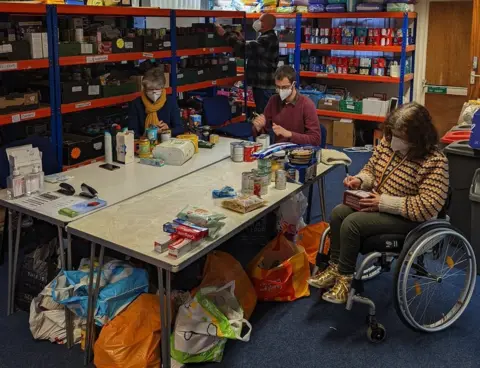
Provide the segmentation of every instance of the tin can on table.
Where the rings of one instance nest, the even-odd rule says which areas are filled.
[[[167,130],[161,133],[161,142],[165,142],[171,139],[171,131],[169,130]]]
[[[243,161],[246,162],[252,162],[256,159],[251,155],[255,152],[255,145],[251,143],[249,143],[244,145],[244,156]]]
[[[234,143],[231,143],[231,157],[232,161],[237,162],[243,162],[244,158],[244,146],[240,143],[236,142],[232,142]]]
[[[286,188],[287,178],[287,174],[285,170],[281,169],[280,169],[276,171],[275,176],[275,188],[278,190],[285,190]]]
[[[210,138],[209,139],[210,143],[215,144],[217,144],[219,141],[219,135],[217,134],[210,134]]]
[[[255,175],[251,172],[243,172],[242,175],[242,186],[241,188],[242,194],[249,195],[255,194],[254,193],[254,181]]]
[[[270,136],[267,134],[261,134],[263,135],[259,135],[256,139],[256,142],[262,144],[262,148],[260,148],[260,150],[264,150],[268,148],[270,145]]]
[[[268,187],[270,183],[270,178],[268,174],[261,172],[257,170],[251,170],[254,174],[254,194],[260,196],[266,195],[268,192]]]
[[[158,139],[158,128],[153,126],[152,126],[146,130],[146,134],[149,141],[157,141]]]
[[[138,154],[140,158],[145,158],[150,157],[151,153],[150,148],[150,142],[147,138],[143,137],[144,138],[140,138],[139,143]]]

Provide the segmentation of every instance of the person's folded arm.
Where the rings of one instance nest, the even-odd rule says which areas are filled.
[[[367,191],[372,190],[375,183],[375,169],[378,163],[378,160],[380,156],[380,149],[383,149],[389,146],[384,137],[377,148],[375,148],[371,157],[367,163],[362,169],[355,177],[359,178],[362,182],[360,189]]]
[[[305,133],[291,132],[292,134],[290,141],[296,144],[306,144],[316,146],[320,146],[321,142],[321,135],[319,122],[317,113],[314,104],[309,100],[305,102],[303,114],[305,127]]]
[[[448,164],[447,159],[443,156],[438,155],[427,161],[422,169],[425,173],[417,195],[404,197],[400,197],[383,194],[380,197],[379,211],[382,212],[401,216],[415,222],[423,222],[431,219],[437,217],[445,204],[448,196],[449,181]]]

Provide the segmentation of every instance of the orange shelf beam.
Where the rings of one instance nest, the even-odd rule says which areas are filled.
[[[352,19],[353,18],[389,18],[387,19],[396,18],[403,18],[404,14],[403,12],[353,12],[351,13],[302,13],[301,17],[305,19],[309,18],[316,19],[321,18],[325,19],[344,18]],[[296,13],[271,13],[277,18],[296,18]],[[249,13],[245,15],[249,19],[257,19],[264,13]],[[414,12],[408,12],[408,19],[413,19],[417,17],[417,14]]]
[[[33,4],[25,3],[27,4],[8,2],[4,2],[0,4],[0,13],[17,14],[46,14],[46,5],[42,4]]]
[[[178,50],[177,52],[177,56],[191,56],[202,55],[218,53],[232,52],[234,50],[230,47],[214,47],[210,48],[206,48],[188,49]]]
[[[346,19],[363,18],[377,18],[394,19],[403,18],[405,13],[401,12],[350,12],[348,13],[303,13],[301,18],[320,19],[325,19],[342,18]],[[414,19],[417,17],[417,13],[413,12],[408,12],[408,19]]]
[[[231,119],[228,125],[238,123],[244,122],[246,120],[246,116],[247,115],[243,114],[242,115],[235,117]]]
[[[387,83],[396,84],[400,83],[400,78],[391,77],[387,76],[373,76],[367,75],[349,74],[327,73],[323,73],[307,71],[303,71],[299,73],[301,77],[318,78],[325,79],[344,80],[348,80],[366,82]],[[413,79],[413,74],[407,74],[404,79],[404,83]]]
[[[170,10],[157,8],[128,7],[106,6],[89,6],[67,5],[57,5],[57,13],[61,15],[95,15],[118,16],[141,16],[164,17],[170,17]]]
[[[378,116],[358,114],[349,113],[343,112],[317,109],[317,115],[322,116],[332,117],[339,118],[345,118],[350,119],[370,121],[375,122],[382,123],[385,121],[386,117],[382,116]]]
[[[294,49],[295,47],[295,43],[287,42],[279,42],[279,48],[283,48]]]
[[[160,58],[169,58],[172,54],[170,50],[165,51],[147,52],[141,52],[123,53],[115,54],[93,55],[74,56],[64,57],[60,57],[59,60],[60,66],[91,64],[113,62],[117,62],[137,60],[145,59]]]
[[[402,51],[402,46],[382,46],[360,45],[337,45],[319,44],[315,44],[301,43],[301,50],[334,50],[357,51],[368,51],[398,53]],[[406,47],[406,51],[410,52],[415,50],[415,45],[410,45]]]
[[[37,59],[33,60],[24,60],[14,61],[0,62],[0,72],[9,71],[19,70],[40,69],[44,69],[49,67],[49,63],[48,59]]]
[[[119,96],[103,98],[72,103],[66,104],[61,104],[61,114],[68,113],[77,112],[85,110],[110,106],[129,102],[141,96],[141,92],[135,92],[135,93]],[[166,89],[168,95],[172,93],[172,90],[170,87]]]
[[[89,165],[97,162],[101,162],[105,160],[104,156],[103,156],[93,159],[87,160],[76,164],[67,166],[63,166],[62,170],[63,172],[77,168]]]
[[[252,108],[256,107],[255,102],[251,101],[247,101],[247,107],[251,107]],[[242,105],[244,105],[244,101],[242,100],[236,100],[236,102]]]
[[[244,18],[244,12],[236,11],[213,11],[193,10],[175,10],[176,14],[176,17],[204,17],[227,18]]]
[[[4,115],[0,115],[0,125],[4,125],[26,121],[43,118],[51,116],[51,111],[50,107],[42,107],[35,110],[16,112]]]
[[[240,76],[224,78],[216,80],[213,80],[184,85],[177,87],[177,92],[184,92],[202,89],[217,86],[225,86],[232,85],[238,81],[243,80],[243,75],[238,75]]]

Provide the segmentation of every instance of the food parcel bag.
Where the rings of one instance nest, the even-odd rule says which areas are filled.
[[[125,262],[115,260],[105,264],[102,270],[100,281],[100,290],[95,310],[95,320],[97,325],[102,326],[107,322],[113,318],[141,294],[148,292],[148,276],[145,270],[133,267]],[[83,269],[78,271],[64,271],[52,281],[50,286],[52,290],[52,297],[56,302],[66,306],[77,315],[84,318],[87,318],[89,273],[88,270]],[[97,271],[95,270],[93,283],[94,287],[97,279]]]
[[[94,346],[94,363],[96,368],[110,368],[114,367],[129,368],[155,368],[160,366],[160,349],[161,329],[159,296],[152,294],[142,294],[136,299],[123,311],[103,327],[97,340]]]
[[[233,339],[247,342],[250,338],[251,326],[249,322],[243,318],[243,310],[234,294],[235,282],[231,282],[221,288],[209,287],[200,289],[190,301],[180,307],[177,316],[174,331],[171,337],[171,356],[180,363],[220,362],[223,357],[223,352],[227,339]],[[242,336],[242,331],[244,324],[249,330]]]
[[[301,192],[298,193],[281,204],[279,209],[277,213],[277,230],[284,233],[284,234],[293,239],[297,234],[299,230],[305,226],[303,218],[308,206],[308,202],[306,196]]]
[[[307,255],[304,248],[295,245],[286,239],[285,235],[281,233],[265,247],[262,250],[252,261],[248,267],[248,272],[252,281],[259,300],[268,301],[292,301],[302,297],[309,296],[310,293],[307,281],[310,275]]]
[[[219,287],[227,284],[232,281],[236,282],[234,293],[244,312],[244,317],[248,320],[252,314],[257,302],[257,295],[250,279],[240,263],[231,255],[225,252],[219,251],[215,251],[208,254],[203,273],[203,278],[199,287],[192,291],[193,296],[199,289],[211,286],[215,286]]]
[[[322,237],[325,232],[329,227],[328,223],[324,222],[319,222],[319,223],[307,225],[298,232],[296,244],[304,248],[308,258],[309,263],[315,265],[318,252]],[[330,241],[327,237],[325,246],[324,251],[327,255],[328,252]]]

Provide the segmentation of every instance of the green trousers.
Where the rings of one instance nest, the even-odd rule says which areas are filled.
[[[340,273],[346,275],[352,275],[355,271],[357,257],[360,251],[362,242],[371,236],[391,233],[394,234],[407,234],[416,227],[419,223],[410,221],[402,217],[378,212],[358,212],[343,204],[338,206],[332,211],[330,225],[331,242],[330,249],[330,258],[332,262],[338,264]]]

